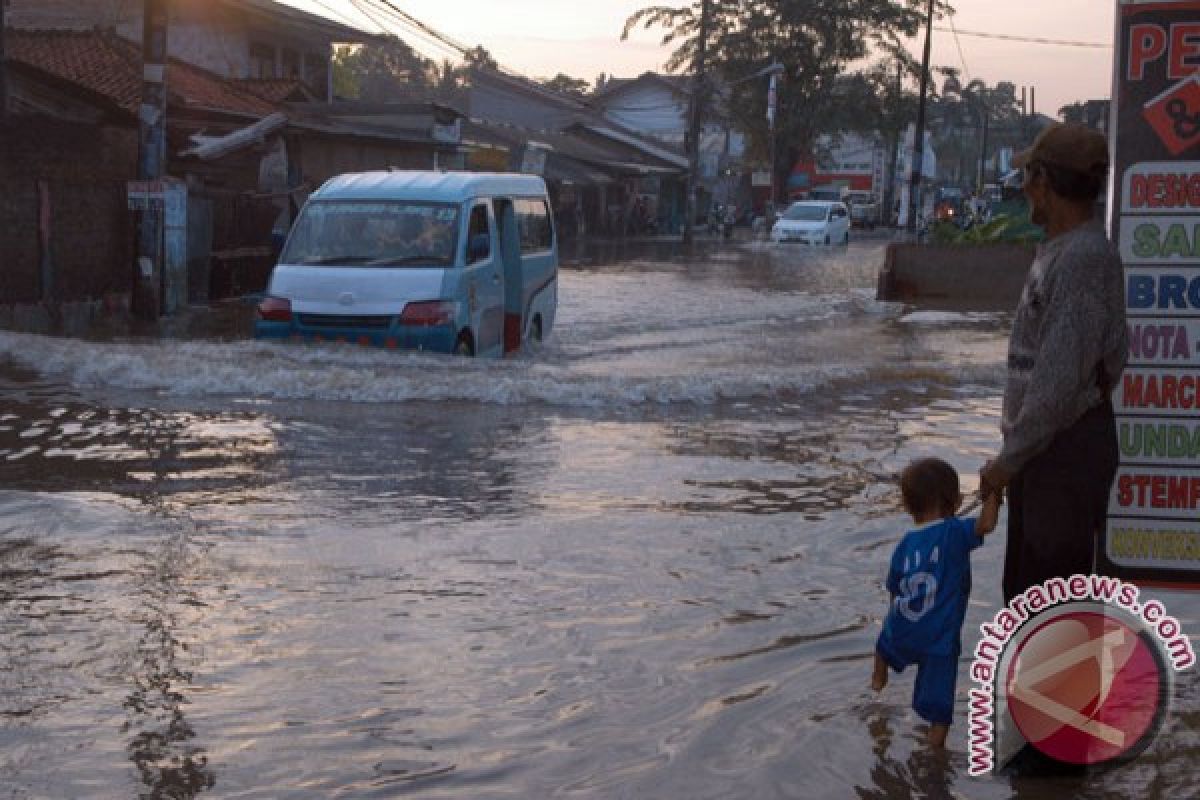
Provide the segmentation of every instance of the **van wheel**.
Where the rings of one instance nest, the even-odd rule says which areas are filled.
[[[453,356],[468,357],[474,357],[474,348],[469,334],[464,332],[459,337],[452,351]]]
[[[850,233],[846,232],[844,236],[843,243],[844,245],[848,245],[850,242]]]
[[[826,235],[826,236],[824,240],[824,244],[827,245],[827,246],[831,244],[831,239],[829,235]]]
[[[541,344],[543,337],[542,321],[540,316],[533,318],[530,328],[529,341],[536,344]]]

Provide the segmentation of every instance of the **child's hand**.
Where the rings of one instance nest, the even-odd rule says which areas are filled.
[[[983,504],[979,519],[977,523],[976,530],[979,535],[986,535],[994,530],[998,521],[999,509],[1003,502],[1005,492],[1001,489],[994,489],[987,486],[982,486],[980,492]]]

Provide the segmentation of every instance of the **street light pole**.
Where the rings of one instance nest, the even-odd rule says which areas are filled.
[[[684,245],[691,245],[694,240],[694,226],[697,209],[697,200],[696,196],[699,170],[699,150],[703,113],[702,107],[705,84],[705,77],[710,9],[710,0],[702,0],[698,44],[692,84],[692,100],[690,112],[688,147],[688,156],[689,166],[686,184],[685,213],[682,241]]]
[[[987,182],[987,177],[986,166],[988,158],[989,131],[990,125],[990,109],[985,101],[982,105],[983,118],[981,150],[980,158],[978,188],[977,195],[982,196],[984,187]]]
[[[768,99],[768,114],[770,147],[769,162],[769,191],[768,200],[765,210],[768,227],[772,224],[777,200],[776,183],[777,157],[777,142],[776,123],[778,103],[778,78],[783,69],[781,65],[773,65],[771,69]]]

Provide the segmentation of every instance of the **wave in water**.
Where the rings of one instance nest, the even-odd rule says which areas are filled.
[[[369,403],[396,403],[412,401],[463,401],[509,405],[534,403],[578,407],[617,407],[682,404],[705,405],[721,402],[806,395],[839,384],[915,382],[999,384],[999,365],[910,360],[877,359],[796,363],[772,353],[768,360],[736,357],[736,348],[727,349],[719,360],[679,364],[680,354],[660,352],[653,359],[623,358],[597,363],[596,353],[574,354],[552,344],[533,356],[499,361],[458,359],[445,356],[392,352],[337,345],[303,346],[252,341],[210,342],[103,343],[6,332],[0,334],[0,356],[74,388],[148,391],[174,396],[227,396],[282,400],[312,400]]]

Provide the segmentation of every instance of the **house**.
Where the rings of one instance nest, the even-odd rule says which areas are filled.
[[[646,136],[606,117],[586,101],[551,90],[525,79],[494,70],[474,69],[469,78],[467,110],[471,123],[468,145],[468,168],[504,168],[535,171],[545,176],[552,199],[563,208],[558,214],[567,220],[562,229],[619,235],[648,229],[675,230],[682,224],[683,192],[689,162],[675,143]]]
[[[186,185],[186,293],[176,280],[176,296],[195,303],[262,289],[273,261],[274,249],[307,191],[341,171],[401,167],[428,169],[461,162],[461,113],[429,104],[367,108],[352,104],[314,102],[305,87],[281,80],[263,84],[226,78],[173,57],[166,69],[168,155],[165,173]],[[10,73],[16,77],[13,107],[19,119],[5,134],[6,153],[22,152],[20,160],[7,156],[0,165],[8,198],[0,207],[0,234],[10,276],[21,273],[20,286],[0,287],[0,303],[91,297],[101,283],[105,292],[129,290],[131,271],[131,219],[125,195],[127,182],[137,177],[137,112],[141,104],[142,66],[140,47],[110,30],[7,30],[6,37]],[[90,198],[93,214],[69,212],[78,197]],[[50,233],[39,231],[39,220],[52,222]]]
[[[8,72],[13,81],[12,115],[3,133],[5,158],[0,161],[0,181],[5,187],[5,201],[0,207],[0,251],[6,253],[4,282],[0,287],[0,303],[60,303],[128,293],[132,277],[133,218],[126,199],[126,183],[137,175],[138,136],[137,113],[141,100],[142,72],[140,50],[135,44],[108,31],[35,31],[10,29],[5,32]],[[270,102],[202,69],[174,60],[168,66],[171,145],[184,142],[189,132],[203,127],[233,129],[276,111]]]
[[[588,100],[614,126],[667,144],[682,152],[685,148],[689,129],[692,88],[691,77],[648,72],[632,79],[608,79]],[[699,146],[699,176],[701,188],[711,193],[717,203],[732,202],[744,171],[745,135],[734,128],[723,109],[723,90],[718,89],[713,102],[714,108],[702,125]]]
[[[332,57],[334,44],[367,42],[372,36],[362,31],[270,0],[171,0],[168,27],[168,50],[174,57],[230,80],[283,80],[300,82],[311,95],[332,102]],[[144,0],[8,0],[8,26],[19,29],[84,31],[99,28],[110,29],[130,41],[141,42]]]

